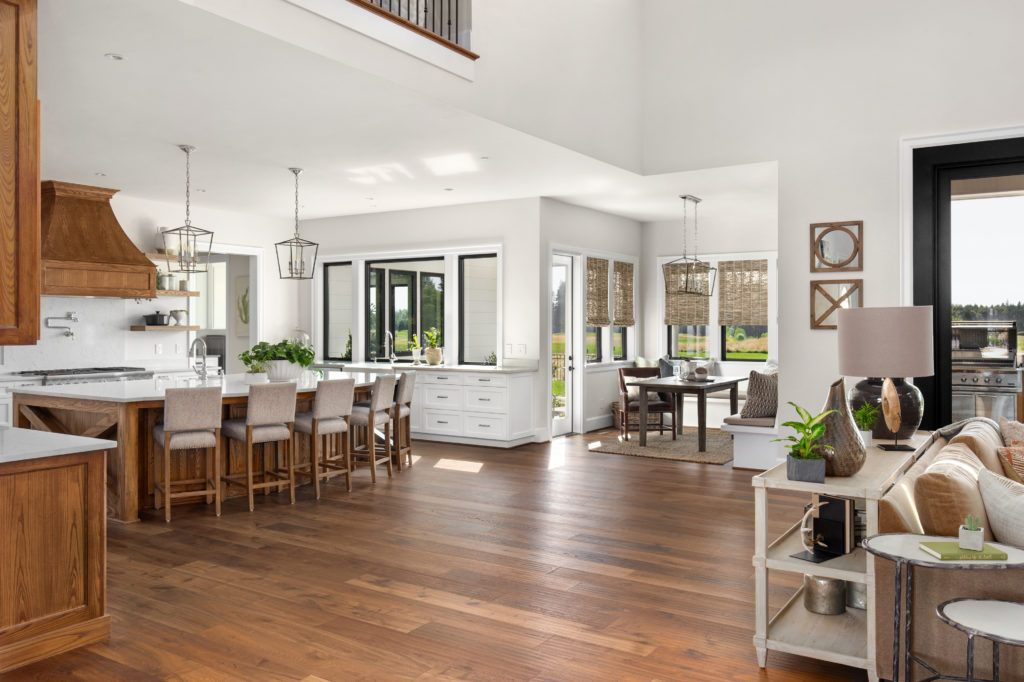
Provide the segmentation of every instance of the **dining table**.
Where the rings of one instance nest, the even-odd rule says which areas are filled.
[[[626,384],[642,388],[639,392],[639,445],[644,448],[647,444],[648,410],[648,391],[672,394],[676,416],[676,427],[678,435],[683,433],[682,406],[684,396],[688,394],[697,396],[698,416],[698,451],[706,452],[707,395],[713,393],[729,389],[730,407],[730,414],[738,413],[739,383],[745,381],[748,377],[709,376],[702,380],[694,380],[677,377],[669,377],[632,380]]]

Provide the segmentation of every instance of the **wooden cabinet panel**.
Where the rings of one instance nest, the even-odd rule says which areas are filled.
[[[0,345],[18,345],[33,344],[39,339],[40,247],[39,111],[37,97],[36,32],[36,0],[0,0]]]

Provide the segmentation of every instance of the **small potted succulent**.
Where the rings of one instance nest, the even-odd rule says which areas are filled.
[[[413,334],[411,343],[409,347],[411,351],[413,361],[412,365],[419,365],[420,361],[421,347],[418,340],[418,336],[415,334]]]
[[[978,519],[973,515],[968,515],[959,529],[958,546],[963,550],[982,551],[984,547],[984,529],[978,525]]]
[[[441,333],[436,327],[432,327],[431,329],[424,331],[424,335],[426,343],[425,357],[428,365],[440,365],[442,361],[442,350],[440,346],[441,340]]]
[[[822,450],[825,446],[820,442],[826,431],[824,419],[836,410],[828,410],[814,416],[793,402],[788,403],[795,408],[801,420],[784,422],[783,426],[793,428],[796,434],[777,439],[773,442],[789,442],[789,452],[787,458],[787,478],[791,480],[818,483],[823,483],[825,478],[826,461],[823,457]]]
[[[880,413],[880,406],[865,402],[853,412],[853,418],[860,432],[861,438],[866,448],[872,446],[872,429],[878,418]]]

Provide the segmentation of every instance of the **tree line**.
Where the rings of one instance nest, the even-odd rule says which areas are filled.
[[[952,318],[955,321],[995,320],[1004,321],[1016,321],[1018,330],[1024,330],[1024,302],[1012,303],[1008,302],[996,305],[960,304],[951,305]]]

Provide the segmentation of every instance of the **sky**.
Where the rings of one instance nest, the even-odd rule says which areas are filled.
[[[952,270],[952,303],[990,305],[1006,302],[1016,303],[1024,300],[1024,205],[1024,196],[952,201],[951,213]]]

